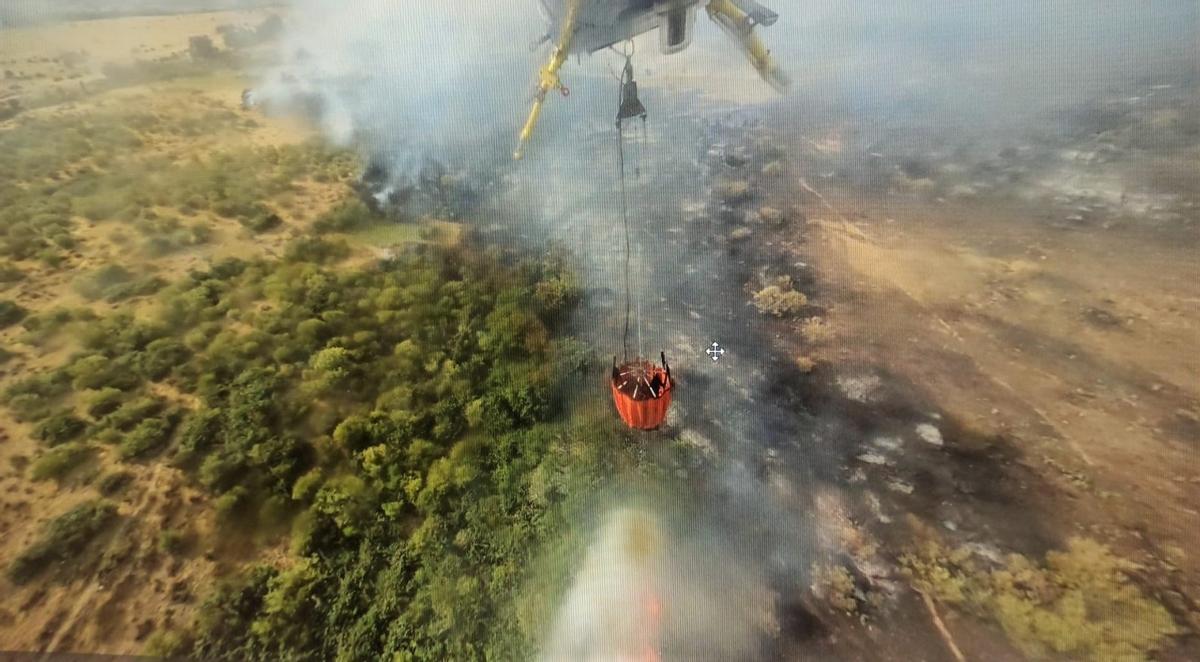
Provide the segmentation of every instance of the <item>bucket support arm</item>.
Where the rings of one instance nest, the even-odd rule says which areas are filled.
[[[566,9],[557,40],[548,64],[540,70],[537,89],[529,115],[520,133],[513,158],[519,161],[523,156],[525,148],[537,124],[548,93],[552,90],[559,90],[567,94],[565,86],[560,81],[558,73],[568,57],[577,26],[580,8],[584,0],[567,0]]]
[[[791,82],[771,56],[770,52],[761,39],[755,34],[754,29],[758,24],[769,25],[775,22],[776,15],[757,3],[744,0],[710,0],[706,7],[707,15],[724,30],[738,45],[764,80],[779,92],[785,92]],[[749,13],[743,9],[750,9]]]

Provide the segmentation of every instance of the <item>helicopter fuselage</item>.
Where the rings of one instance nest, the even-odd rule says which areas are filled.
[[[560,79],[559,72],[571,54],[589,54],[654,30],[658,30],[660,51],[669,54],[684,50],[691,43],[698,9],[703,7],[709,18],[731,37],[765,81],[781,92],[788,87],[787,77],[770,56],[770,52],[755,32],[756,27],[773,25],[779,16],[754,0],[538,0],[549,27],[538,43],[553,42],[548,64],[540,70],[532,107],[519,135],[513,159],[520,159],[538,121],[548,93],[556,89],[565,95],[570,92]]]
[[[579,2],[575,33],[570,53],[591,53],[651,31],[659,29],[659,49],[666,54],[684,50],[691,42],[697,11],[703,0],[540,0],[543,12],[550,24],[549,34],[557,34],[572,2]]]

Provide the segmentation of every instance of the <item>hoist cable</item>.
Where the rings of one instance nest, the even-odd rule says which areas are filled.
[[[617,127],[617,136],[619,163],[619,174],[621,194],[621,203],[625,246],[624,263],[625,312],[623,338],[623,345],[624,361],[628,363],[628,342],[630,322],[631,294],[630,272],[631,266],[630,236],[628,214],[622,127],[618,120]]]

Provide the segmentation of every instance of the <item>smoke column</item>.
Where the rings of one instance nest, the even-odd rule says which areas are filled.
[[[527,49],[542,21],[534,3],[402,2],[383,0],[349,3],[328,0],[300,0],[289,13],[288,27],[279,46],[282,65],[264,72],[254,93],[268,107],[292,108],[313,103],[323,131],[335,144],[359,146],[371,159],[381,160],[396,180],[412,179],[429,159],[445,163],[493,161],[511,150],[512,133],[529,95],[538,56]]]

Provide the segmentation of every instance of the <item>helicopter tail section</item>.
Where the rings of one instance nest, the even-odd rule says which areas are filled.
[[[771,56],[770,51],[754,31],[756,25],[772,25],[776,20],[778,15],[752,0],[710,0],[706,8],[709,17],[723,29],[738,45],[764,80],[779,92],[785,92],[790,85],[790,80]]]

